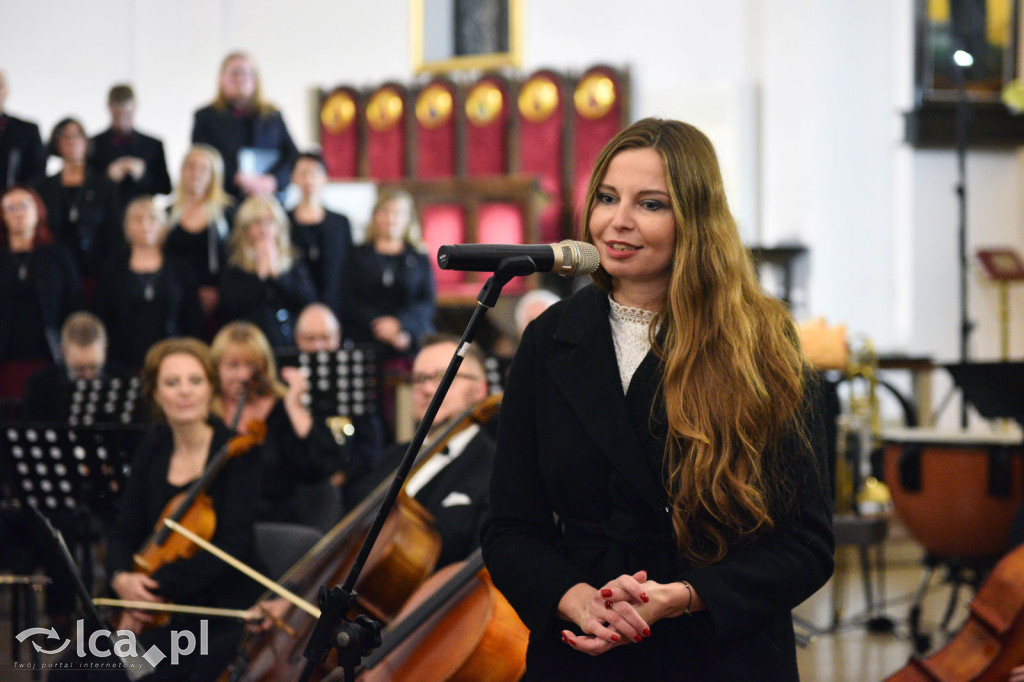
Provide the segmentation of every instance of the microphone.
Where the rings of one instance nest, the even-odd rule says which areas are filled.
[[[595,246],[586,242],[564,240],[555,244],[531,245],[471,244],[441,246],[438,251],[437,261],[441,269],[449,270],[491,272],[495,271],[502,259],[525,256],[532,260],[538,272],[555,272],[564,277],[576,274],[589,274],[595,272],[600,264],[599,252]]]

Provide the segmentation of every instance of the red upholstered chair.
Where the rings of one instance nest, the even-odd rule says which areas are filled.
[[[517,205],[505,203],[489,203],[480,207],[478,214],[477,243],[512,244],[524,244],[524,225],[522,213]],[[503,290],[507,293],[522,293],[525,289],[525,280],[521,277],[517,277],[507,284]]]
[[[462,290],[467,282],[467,272],[440,269],[436,261],[437,252],[440,246],[448,244],[460,244],[465,242],[465,221],[462,209],[456,205],[431,205],[421,209],[421,224],[422,234],[431,261],[438,293],[444,294]]]

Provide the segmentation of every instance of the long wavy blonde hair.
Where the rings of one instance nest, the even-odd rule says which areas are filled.
[[[664,365],[661,388],[668,434],[665,448],[667,488],[680,555],[698,565],[722,560],[730,546],[751,535],[771,528],[784,495],[778,474],[764,454],[793,428],[804,389],[804,364],[792,319],[782,304],[762,290],[727,203],[716,154],[708,138],[693,126],[675,120],[646,119],[637,122],[611,140],[598,157],[585,200],[582,224],[584,239],[591,240],[589,225],[597,191],[612,158],[623,149],[651,148],[661,155],[675,219],[676,236],[671,274],[664,307],[651,326],[652,346]],[[611,278],[602,268],[593,276],[597,285],[611,292]]]

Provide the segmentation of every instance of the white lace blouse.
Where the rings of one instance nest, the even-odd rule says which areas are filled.
[[[649,327],[656,314],[655,312],[633,307],[624,306],[616,302],[609,295],[610,309],[609,318],[623,392],[627,392],[632,376],[650,349]]]

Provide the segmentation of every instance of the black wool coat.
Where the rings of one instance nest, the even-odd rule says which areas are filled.
[[[661,371],[658,360],[650,353],[637,370],[624,396],[608,320],[608,295],[591,286],[549,309],[528,328],[511,367],[502,406],[497,451],[491,485],[491,512],[482,532],[483,556],[496,586],[502,591],[531,631],[525,680],[795,680],[798,676],[790,610],[822,586],[832,573],[834,545],[821,424],[811,399],[801,417],[806,422],[815,455],[798,455],[797,438],[789,438],[767,454],[787,472],[790,505],[777,511],[775,528],[731,550],[721,562],[696,568],[681,559],[676,549],[661,470],[665,425],[651,418]],[[596,657],[577,652],[561,641],[560,630],[575,627],[557,617],[557,602],[570,587],[581,582],[601,588],[608,580],[643,569],[657,582],[689,581],[708,610],[654,622],[651,637],[638,644],[622,645]]]

